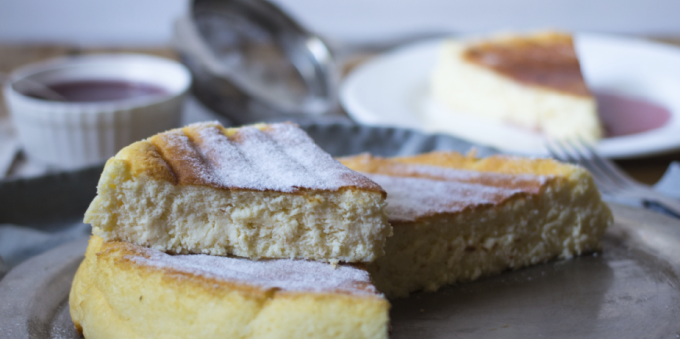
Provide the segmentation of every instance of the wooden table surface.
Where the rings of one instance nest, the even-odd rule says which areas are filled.
[[[19,66],[55,57],[99,53],[117,53],[130,52],[156,55],[176,59],[176,55],[171,48],[85,48],[86,49],[68,46],[54,45],[0,45],[0,73],[8,73]],[[660,156],[647,157],[642,159],[622,160],[616,162],[634,178],[644,183],[653,184],[659,180],[671,161],[680,161],[680,150],[676,152]],[[653,38],[659,41],[680,46],[680,38]],[[368,59],[372,56],[370,55],[356,57],[350,67],[355,66]],[[0,118],[7,115],[1,92],[0,94]]]

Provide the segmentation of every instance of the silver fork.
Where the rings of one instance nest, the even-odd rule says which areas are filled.
[[[594,149],[590,144],[579,138],[575,139],[557,140],[548,141],[545,145],[552,156],[559,160],[580,165],[588,170],[593,177],[598,187],[603,194],[615,197],[621,197],[641,199],[645,207],[652,208],[661,208],[666,210],[670,214],[680,219],[680,201],[671,198],[653,190],[648,186],[637,182],[619,168],[612,162],[598,155]]]

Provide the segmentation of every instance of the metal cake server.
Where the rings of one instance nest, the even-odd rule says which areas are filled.
[[[353,44],[336,42],[333,46],[317,35],[307,30],[281,9],[266,0],[193,0],[189,15],[176,21],[174,34],[175,46],[184,62],[194,75],[193,94],[204,104],[211,109],[226,116],[236,124],[275,119],[282,120],[304,116],[317,117],[340,112],[337,94],[343,62],[360,53],[375,53],[428,37],[443,36],[443,32],[429,32],[407,36],[375,44]]]

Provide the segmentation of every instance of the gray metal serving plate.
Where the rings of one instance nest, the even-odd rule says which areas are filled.
[[[408,298],[393,300],[391,314],[391,338],[675,338],[680,332],[680,221],[655,213],[636,208],[612,205],[617,222],[605,234],[603,252],[570,260],[558,261],[509,272],[475,282],[446,287],[435,293],[417,293]],[[68,312],[68,297],[71,281],[87,245],[87,239],[83,238],[31,259],[13,270],[0,283],[0,338],[78,338]]]
[[[446,287],[435,293],[417,293],[408,298],[393,300],[391,314],[391,338],[677,338],[680,333],[680,221],[650,211],[618,205],[612,205],[616,221],[603,238],[603,251],[570,260],[558,261],[509,272],[475,282]],[[82,238],[30,259],[12,270],[0,283],[0,338],[78,338],[68,314],[68,294],[74,273],[83,258],[87,239]],[[358,126],[331,125],[306,127],[310,134],[333,155],[344,155],[367,151],[383,155],[408,154],[437,149],[453,149],[464,150],[470,145],[441,136],[431,137],[404,130],[368,128]],[[2,194],[23,191],[25,203],[32,202],[30,210],[19,201],[12,206],[18,211],[0,213],[0,222],[19,222],[40,225],[54,213],[55,220],[70,217],[59,204],[58,194],[66,194],[75,205],[89,200],[94,193],[97,169],[80,172],[0,185],[0,200],[7,200]],[[42,192],[45,206],[37,209],[45,212],[40,215],[26,215],[20,211],[36,211],[36,201],[27,191]],[[81,206],[70,211],[82,215]],[[489,154],[491,150],[482,149],[482,154]]]

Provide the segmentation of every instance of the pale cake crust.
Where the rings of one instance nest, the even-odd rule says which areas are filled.
[[[93,225],[93,233],[109,241],[124,241],[172,253],[202,253],[216,255],[234,255],[252,258],[301,258],[330,262],[370,262],[382,255],[385,239],[392,234],[384,209],[385,192],[375,183],[339,163],[318,147],[301,129],[291,123],[247,126],[235,129],[226,129],[216,123],[201,123],[162,133],[126,147],[107,162],[98,185],[98,194],[85,214],[85,222]]]
[[[416,156],[386,159],[363,155],[340,160],[349,167],[364,172],[388,192],[388,211],[395,235],[386,242],[386,255],[368,266],[377,288],[391,297],[403,297],[417,290],[435,291],[444,285],[496,274],[508,269],[515,269],[548,261],[557,258],[564,259],[600,249],[600,237],[613,220],[610,210],[601,199],[591,176],[582,168],[557,162],[550,159],[536,159],[502,156],[496,156],[480,159],[451,152],[435,152]]]
[[[270,262],[257,262],[246,259],[192,255],[175,257],[127,243],[106,241],[93,235],[87,250],[86,257],[75,276],[69,300],[71,315],[77,329],[87,338],[351,338],[387,338],[389,303],[372,287],[366,270],[348,265],[340,265],[337,270],[324,263],[289,260],[274,260]]]
[[[506,124],[558,138],[579,136],[590,141],[595,141],[603,137],[603,129],[597,113],[596,101],[585,82],[571,36],[560,32],[539,32],[528,34],[508,34],[473,40],[449,40],[442,44],[430,81],[433,97],[448,108],[450,114],[472,116],[489,122]],[[450,120],[443,114],[428,113],[429,119],[436,123],[445,125]]]

